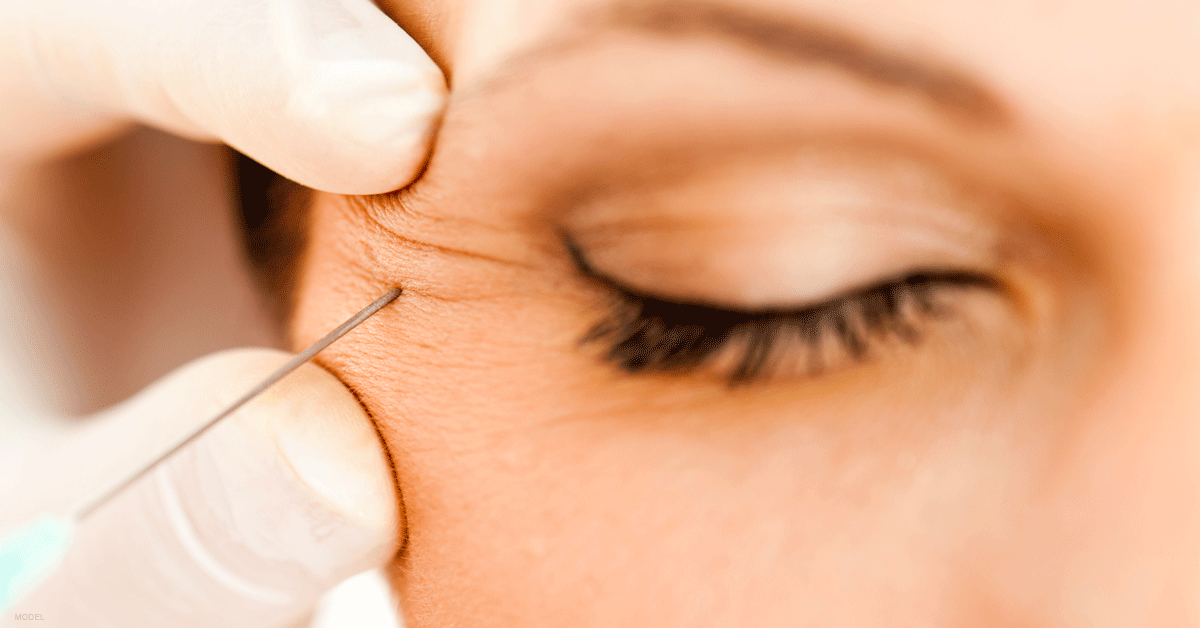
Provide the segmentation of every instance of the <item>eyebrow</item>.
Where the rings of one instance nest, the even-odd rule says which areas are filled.
[[[919,97],[946,114],[976,126],[998,127],[1011,123],[1011,115],[1005,103],[981,82],[949,65],[908,55],[876,45],[854,35],[817,22],[768,14],[744,7],[708,1],[683,1],[655,0],[648,2],[629,1],[587,12],[579,22],[585,31],[628,29],[664,37],[705,37],[721,39],[758,54],[793,65],[824,65],[840,71],[866,83]],[[581,43],[577,31],[571,40],[562,39],[519,55],[521,63],[537,57],[556,55]]]

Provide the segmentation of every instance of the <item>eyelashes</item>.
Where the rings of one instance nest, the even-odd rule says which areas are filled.
[[[843,355],[850,361],[861,362],[870,355],[874,345],[894,338],[913,345],[920,340],[922,322],[950,313],[938,293],[973,288],[999,289],[998,280],[984,275],[958,271],[912,271],[804,308],[754,311],[737,311],[699,304],[670,301],[627,288],[593,270],[573,243],[567,242],[580,270],[619,296],[618,305],[582,337],[583,344],[603,343],[605,359],[630,373],[688,373],[710,366],[725,373],[733,385],[748,383],[768,375],[782,360],[801,365],[809,375],[824,370],[833,356]]]

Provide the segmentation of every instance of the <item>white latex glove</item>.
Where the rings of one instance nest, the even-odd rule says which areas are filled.
[[[444,103],[445,84],[439,69],[413,40],[367,0],[0,0],[0,166],[49,160],[113,135],[134,120],[194,139],[221,140],[285,176],[310,187],[337,193],[381,193],[409,184],[426,157],[433,125]]]
[[[300,368],[83,521],[59,571],[0,618],[1,625],[29,625],[15,617],[41,615],[39,626],[86,627],[272,627],[292,625],[307,615],[319,595],[348,576],[385,563],[395,553],[400,523],[391,466],[372,424],[352,394],[336,378],[312,363]],[[81,424],[76,430],[51,440],[23,463],[19,486],[0,487],[0,528],[44,510],[60,512],[127,471],[139,459],[209,418],[290,357],[276,351],[243,349],[216,354],[184,366],[129,401]]]

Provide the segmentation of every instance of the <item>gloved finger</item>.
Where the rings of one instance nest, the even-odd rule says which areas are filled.
[[[395,552],[400,524],[391,468],[374,428],[352,394],[330,374],[312,364],[302,367],[82,521],[58,571],[10,610],[14,614],[41,614],[48,626],[103,626],[258,627],[287,626],[305,616],[322,593],[350,575],[386,563]],[[287,355],[269,351],[241,351],[212,358],[221,368],[194,368],[174,378],[175,385],[158,385],[143,393],[137,405],[143,412],[157,406],[159,415],[179,411],[211,413],[287,360]],[[180,396],[179,378],[199,372],[190,396]]]
[[[417,44],[368,0],[40,0],[0,3],[0,91],[6,95],[0,106],[0,118],[20,122],[0,131],[0,157],[71,145],[105,133],[128,119],[136,119],[182,135],[225,142],[280,173],[307,186],[338,193],[378,193],[400,188],[411,180],[426,157],[433,126],[444,104],[445,86],[441,72]]]

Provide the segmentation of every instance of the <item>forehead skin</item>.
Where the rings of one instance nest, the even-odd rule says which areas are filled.
[[[1018,147],[1031,170],[1064,179],[1089,214],[1099,207],[1178,203],[1179,199],[1148,198],[1156,192],[1191,194],[1195,160],[1186,158],[1200,139],[1200,81],[1194,80],[1200,49],[1195,23],[1200,8],[1188,0],[1083,2],[1014,2],[992,7],[989,3],[927,0],[901,3],[776,0],[736,0],[730,4],[767,15],[827,26],[892,50],[947,63],[978,79],[1011,108],[1017,128],[994,139]],[[524,121],[622,95],[662,78],[666,71],[651,66],[643,76],[618,60],[607,63],[589,58],[561,73],[548,72],[542,82],[577,87],[580,68],[611,73],[596,81],[595,92],[576,96],[566,102],[535,104],[548,86],[510,87],[510,108],[497,113],[494,99],[471,97],[483,87],[530,70],[521,60],[532,49],[551,66],[556,57],[584,56],[589,47],[602,48],[594,34],[621,30],[605,26],[603,16],[633,3],[540,0],[427,2],[413,3],[390,0],[380,4],[427,48],[451,78],[456,100],[450,111],[463,119],[505,124]],[[1122,222],[1139,218],[1116,211],[1104,222],[1118,233],[1127,231]],[[713,82],[735,84],[736,77],[714,71]],[[511,134],[524,144],[531,140],[522,125]],[[581,52],[563,43],[584,41]],[[596,108],[610,112],[618,107],[607,104]],[[676,94],[665,89],[667,103]],[[990,170],[1007,164],[987,163]],[[570,125],[589,122],[572,118]]]
[[[395,284],[406,296],[328,351],[323,363],[359,393],[392,453],[406,510],[408,539],[392,573],[412,626],[610,626],[1181,625],[1196,621],[1200,538],[1199,398],[1193,391],[1200,366],[1200,122],[1200,4],[1192,2],[738,1],[733,4],[830,29],[970,75],[1004,103],[1009,116],[1002,128],[978,128],[936,112],[928,103],[817,68],[784,69],[726,43],[674,39],[605,26],[606,4],[549,0],[384,4],[451,75],[452,101],[427,171],[419,182],[395,195],[364,199],[318,194],[293,331],[302,346]],[[600,174],[627,181],[671,156],[829,129],[869,128],[964,177],[1017,191],[1032,223],[1047,226],[1051,246],[1052,291],[1082,295],[1089,317],[1065,307],[1055,334],[1018,368],[965,372],[931,383],[878,364],[800,386],[729,389],[720,382],[620,375],[577,342],[599,311],[594,289],[578,280],[553,227],[559,203],[576,182]]]

